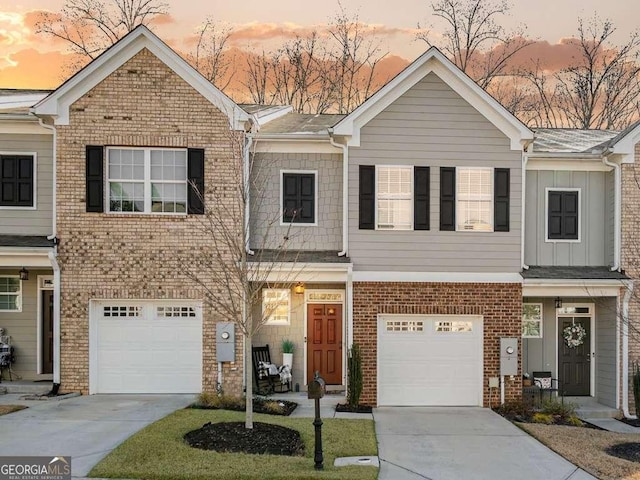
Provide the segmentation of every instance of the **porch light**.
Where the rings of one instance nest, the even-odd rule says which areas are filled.
[[[23,281],[29,280],[29,272],[25,267],[21,267],[23,268],[19,271],[20,280],[25,280]]]
[[[560,297],[556,297],[555,302],[555,308],[557,309],[562,308],[562,299]]]
[[[294,292],[297,294],[304,294],[305,290],[305,287],[303,283],[302,282],[298,282],[295,286],[294,288]]]

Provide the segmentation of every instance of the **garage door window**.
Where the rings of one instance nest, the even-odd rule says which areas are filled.
[[[424,331],[424,321],[408,320],[386,320],[386,332],[420,332]]]
[[[195,317],[196,315],[195,308],[186,306],[164,306],[160,307],[157,307],[157,316],[162,317]]]
[[[103,313],[104,317],[140,317],[142,307],[138,306],[103,306]]]
[[[461,321],[458,320],[454,321],[439,321],[435,322],[435,331],[439,333],[467,333],[473,331],[473,323],[470,321]]]

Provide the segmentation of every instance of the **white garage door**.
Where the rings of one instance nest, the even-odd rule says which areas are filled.
[[[95,302],[92,309],[91,393],[199,393],[202,389],[202,308],[194,303],[172,303],[155,302]]]
[[[483,337],[481,316],[380,316],[378,330],[378,404],[383,406],[482,406],[482,401]]]

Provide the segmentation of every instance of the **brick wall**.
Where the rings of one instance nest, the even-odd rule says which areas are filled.
[[[627,275],[636,281],[635,289],[631,299],[629,311],[629,355],[630,373],[634,362],[640,360],[640,286],[636,283],[640,276],[640,224],[638,220],[640,216],[640,167],[637,162],[640,162],[640,143],[634,147],[636,164],[623,164],[622,169],[622,243],[621,267],[625,270]],[[631,414],[635,412],[635,405],[631,378],[620,380],[629,384],[629,401]]]
[[[61,370],[62,390],[88,392],[88,308],[90,299],[203,299],[203,293],[185,272],[185,266],[195,259],[210,241],[209,233],[202,229],[202,215],[175,216],[165,215],[85,213],[85,145],[107,145],[205,148],[205,202],[233,210],[232,181],[238,157],[227,117],[219,111],[145,48],[77,101],[70,108],[70,125],[58,127],[57,214],[57,235],[60,240],[59,257],[62,270],[61,297]],[[215,344],[215,322],[224,319],[206,304],[203,311],[203,389],[214,390],[216,381]],[[237,363],[224,366],[225,392],[239,394],[242,390],[242,336],[237,332]],[[211,272],[195,271],[201,279]],[[229,262],[230,255],[221,259]]]
[[[377,398],[377,319],[379,314],[465,315],[482,315],[484,334],[484,367],[483,390],[484,406],[488,406],[489,401],[488,378],[499,375],[499,345],[501,337],[518,337],[520,347],[522,304],[522,289],[520,284],[431,283],[354,282],[353,287],[353,317],[354,341],[361,345],[363,358],[364,388],[361,402],[375,406]],[[506,380],[505,400],[515,400],[521,398],[521,374],[512,381]],[[519,357],[519,372],[521,362]]]

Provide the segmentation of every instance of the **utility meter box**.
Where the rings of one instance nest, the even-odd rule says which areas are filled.
[[[230,322],[218,322],[216,325],[216,357],[218,362],[235,362],[235,324]]]
[[[518,375],[518,338],[500,338],[500,375],[505,376]]]

